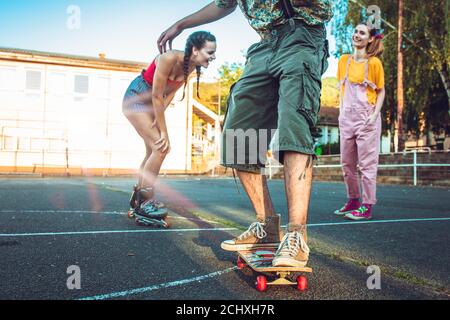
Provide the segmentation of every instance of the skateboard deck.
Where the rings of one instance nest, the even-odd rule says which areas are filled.
[[[243,251],[238,251],[238,258],[237,265],[240,270],[247,266],[260,275],[257,277],[255,285],[257,290],[262,292],[266,290],[268,285],[296,285],[298,290],[303,291],[307,290],[307,278],[303,275],[298,275],[305,273],[312,273],[312,268],[308,267],[273,267],[272,263],[277,249],[255,249]],[[274,281],[268,282],[267,279],[268,276],[277,278]]]

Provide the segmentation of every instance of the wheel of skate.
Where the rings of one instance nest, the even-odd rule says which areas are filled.
[[[162,220],[164,223],[164,224],[163,228],[168,229],[169,229],[171,225],[170,224],[167,218],[166,218]]]
[[[244,261],[239,257],[238,256],[237,265],[238,269],[242,270],[243,269],[247,266],[246,265],[245,261]]]
[[[267,287],[267,278],[264,276],[261,275],[257,277],[256,285],[256,289],[260,292],[262,292],[266,291]]]
[[[297,289],[302,292],[306,290],[308,286],[307,278],[304,276],[299,276],[297,279]]]
[[[135,217],[134,210],[129,210],[127,215],[129,216],[127,217],[131,219]]]

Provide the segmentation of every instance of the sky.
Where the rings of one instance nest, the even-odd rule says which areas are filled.
[[[160,34],[178,20],[206,6],[212,0],[70,0],[19,0],[11,1],[0,0],[0,47],[5,47],[97,57],[99,53],[106,53],[107,58],[150,63],[158,53],[156,42]],[[217,69],[224,63],[245,62],[244,54],[250,45],[259,41],[259,36],[249,25],[239,9],[221,20],[195,28],[186,30],[174,40],[173,48],[183,50],[186,39],[193,31],[206,30],[214,34],[218,40],[217,59],[205,73],[207,78],[218,77]],[[324,77],[336,75],[337,59],[330,58],[330,66]],[[329,33],[330,49],[334,51],[334,40]]]

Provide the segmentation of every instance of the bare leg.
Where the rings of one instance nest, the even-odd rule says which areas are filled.
[[[157,149],[154,143],[161,137],[158,128],[151,126],[153,122],[150,114],[144,113],[132,113],[127,115],[127,118],[131,123],[139,134],[143,139],[147,149],[145,162],[141,163],[140,183],[140,187],[145,188],[153,188],[166,155]],[[151,198],[154,195],[150,194]]]
[[[153,150],[151,155],[145,164],[143,171],[142,181],[141,183],[143,188],[153,188],[155,184],[160,171],[161,167],[166,155],[157,150]]]
[[[143,178],[145,165],[150,157],[152,153],[152,151],[151,146],[147,143],[145,143],[146,151],[146,155],[142,163],[141,164],[139,172],[138,184],[139,188],[142,184],[142,180]]]
[[[292,225],[306,225],[310,199],[311,194],[312,178],[313,165],[312,156],[294,152],[285,152],[284,161],[285,184],[289,215],[289,223]]]
[[[249,229],[233,240],[227,240],[221,243],[221,248],[228,251],[233,251],[246,250],[260,248],[277,248],[283,236],[280,226],[280,217],[275,213],[273,204],[268,189],[266,177],[260,174],[238,171],[238,175],[243,186],[255,210],[257,221],[251,224]]]
[[[266,217],[274,216],[275,214],[274,207],[270,196],[266,177],[260,174],[241,171],[237,171],[240,180],[255,210],[257,219],[261,221],[264,221]]]

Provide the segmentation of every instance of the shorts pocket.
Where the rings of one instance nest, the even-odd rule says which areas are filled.
[[[305,117],[309,124],[310,128],[315,130],[317,124],[320,107],[321,85],[321,80],[319,76],[314,72],[310,69],[309,65],[305,64],[305,72],[303,73],[302,80],[300,99],[297,111]]]

